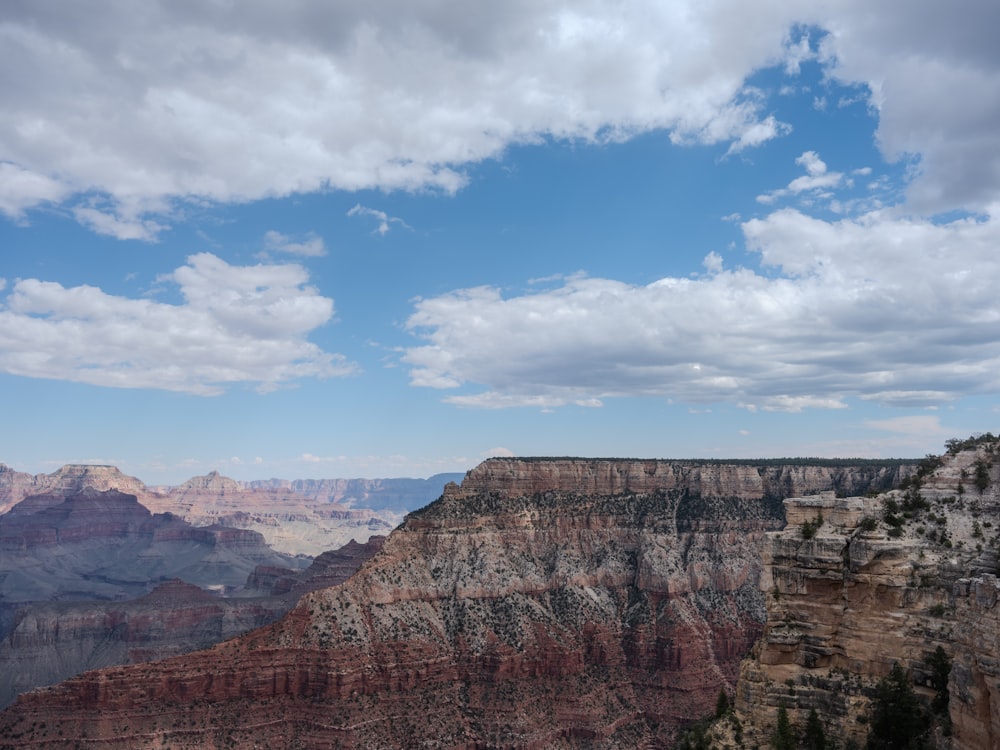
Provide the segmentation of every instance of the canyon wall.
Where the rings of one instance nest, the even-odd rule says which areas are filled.
[[[741,668],[735,703],[746,743],[766,745],[776,725],[779,708],[785,709],[794,730],[801,732],[814,708],[829,737],[864,747],[878,685],[898,662],[933,722],[926,741],[934,748],[1000,748],[1000,586],[996,577],[1000,539],[1000,495],[997,484],[998,443],[988,442],[927,463],[907,487],[875,498],[837,498],[832,495],[785,499],[788,526],[764,536],[762,588],[766,595],[767,625],[763,636]],[[952,665],[944,694],[934,684],[933,658],[940,648]],[[724,726],[716,727],[717,742],[736,747],[732,733]]]
[[[249,577],[246,591],[254,596],[224,598],[177,579],[163,583],[141,598],[123,601],[52,602],[19,606],[7,635],[0,640],[0,708],[9,704],[21,693],[34,688],[55,683],[91,669],[115,665],[146,662],[207,647],[275,620],[290,610],[302,594],[344,582],[382,547],[385,537],[373,537],[363,545],[355,542],[317,557],[306,570],[294,570],[273,565],[258,565]]]
[[[763,631],[765,614],[758,546],[766,533],[784,526],[783,490],[821,491],[847,483],[858,492],[892,483],[912,466],[766,465],[647,461],[492,459],[469,472],[461,486],[449,485],[440,500],[409,516],[359,572],[342,585],[307,594],[291,613],[276,623],[204,651],[149,664],[90,672],[56,687],[30,692],[0,716],[0,746],[39,747],[63,737],[85,738],[89,747],[144,747],[207,748],[261,745],[291,747],[411,747],[425,742],[460,748],[631,748],[669,745],[680,726],[713,708],[720,687],[733,688],[741,658]]]

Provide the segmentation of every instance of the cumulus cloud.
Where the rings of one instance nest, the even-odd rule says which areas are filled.
[[[178,286],[185,302],[177,305],[110,295],[93,286],[64,287],[57,283],[31,279],[17,280],[0,309],[0,369],[10,374],[73,381],[113,387],[159,389],[215,396],[231,384],[248,383],[265,392],[305,377],[328,377],[349,374],[356,369],[340,355],[327,353],[306,339],[309,333],[332,319],[334,302],[308,285],[308,273],[298,264],[233,266],[210,253],[191,255],[186,264],[160,280]]]
[[[326,248],[323,239],[313,233],[309,233],[302,239],[296,240],[276,231],[272,230],[266,233],[264,237],[264,243],[267,250],[306,257],[319,257],[326,255]]]
[[[328,3],[321,0],[244,4],[149,2],[140,11],[124,13],[115,0],[101,0],[70,9],[46,3],[18,3],[6,9],[0,31],[0,66],[7,70],[31,70],[31,76],[6,76],[0,84],[4,105],[0,118],[0,211],[15,217],[41,202],[60,202],[89,207],[96,196],[117,224],[86,212],[76,216],[97,230],[135,237],[152,214],[167,222],[173,201],[189,199],[234,202],[328,189],[430,189],[450,193],[466,184],[465,165],[501,155],[509,145],[548,139],[617,140],[655,129],[666,129],[677,142],[730,143],[737,152],[778,136],[784,130],[746,86],[746,77],[760,67],[800,59],[803,50],[786,45],[789,25],[812,14],[777,2],[751,5],[735,0],[681,3],[542,0],[424,3],[393,0],[376,3]]]
[[[730,402],[752,409],[798,411],[807,408],[843,408],[851,397],[891,404],[927,405],[1000,388],[1000,310],[992,280],[1000,277],[1000,220],[942,223],[877,214],[830,223],[789,208],[742,224],[747,246],[759,255],[763,271],[723,268],[717,255],[709,258],[707,275],[696,278],[664,278],[642,287],[604,278],[572,278],[556,289],[506,297],[494,287],[476,287],[418,301],[406,326],[426,341],[404,352],[414,385],[457,391],[446,400],[465,406],[551,408],[571,403],[584,404],[621,396],[655,396],[691,403]]]
[[[1000,67],[994,30],[1000,27],[1000,3],[978,2],[965,4],[960,14],[934,0],[889,0],[879,3],[876,11],[866,0],[849,0],[832,5],[820,24],[831,32],[820,41],[821,54],[833,76],[843,81],[864,83],[870,92],[869,102],[879,112],[877,143],[888,159],[919,159],[919,172],[909,188],[908,201],[913,209],[930,214],[956,209],[987,210],[1000,199],[1000,88],[995,85]]]
[[[615,140],[662,128],[677,143],[728,143],[735,153],[787,133],[746,81],[754,72],[775,65],[796,76],[803,62],[816,59],[842,82],[859,86],[879,114],[878,143],[889,159],[919,157],[921,170],[909,196],[923,211],[986,207],[1000,199],[1000,93],[994,83],[1000,71],[993,31],[1000,26],[1000,4],[971,2],[959,13],[935,0],[847,0],[792,3],[701,0],[572,3],[567,0],[414,3],[403,0],[332,5],[321,0],[246,5],[150,2],[139,12],[121,13],[116,0],[99,0],[70,10],[47,3],[19,3],[5,9],[0,34],[0,65],[7,70],[31,70],[31,76],[7,76],[0,84],[0,212],[20,221],[30,207],[55,202],[88,208],[96,195],[108,220],[85,211],[76,217],[97,231],[142,239],[159,230],[177,200],[244,201],[328,189],[460,189],[466,182],[465,165],[501,155],[509,145],[549,139]]]
[[[390,230],[392,224],[397,224],[403,228],[408,229],[413,229],[403,219],[389,216],[386,212],[380,210],[367,207],[357,203],[356,205],[349,209],[346,215],[350,217],[357,216],[366,216],[374,218],[379,223],[374,231],[382,236],[386,235]]]

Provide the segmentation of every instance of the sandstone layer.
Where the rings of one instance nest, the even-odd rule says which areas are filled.
[[[766,593],[767,623],[766,631],[741,670],[735,704],[749,744],[767,744],[781,706],[785,708],[793,726],[801,731],[812,708],[823,718],[827,736],[863,747],[875,686],[899,662],[917,693],[931,707],[937,694],[929,660],[939,647],[953,663],[947,687],[947,708],[937,720],[931,743],[941,748],[1000,748],[1000,587],[996,578],[1000,520],[996,441],[927,462],[908,487],[876,497],[836,498],[832,494],[785,500],[788,524],[784,530],[767,534],[764,540],[762,587]]]
[[[765,612],[757,547],[765,533],[783,526],[782,486],[832,489],[836,477],[848,477],[861,492],[873,482],[890,482],[908,467],[768,466],[585,460],[531,461],[491,460],[469,473],[461,487],[450,486],[439,501],[409,516],[378,553],[344,584],[309,594],[281,621],[205,651],[150,664],[91,672],[56,687],[28,693],[0,716],[0,746],[34,747],[69,737],[86,737],[88,747],[368,747],[545,748],[576,747],[625,748],[667,746],[678,727],[712,708],[720,687],[734,685],[739,661],[763,629]]]

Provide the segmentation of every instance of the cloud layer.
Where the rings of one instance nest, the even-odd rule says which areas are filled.
[[[164,389],[211,396],[221,393],[228,384],[248,383],[264,391],[283,386],[303,377],[326,377],[349,374],[355,369],[339,355],[326,353],[305,337],[332,317],[334,302],[309,287],[307,271],[298,265],[231,266],[212,254],[202,253],[188,257],[188,263],[160,281],[178,284],[185,301],[179,305],[113,296],[91,286],[66,288],[57,283],[28,278],[14,283],[0,311],[0,370],[14,375],[67,380],[113,387]]]
[[[750,71],[779,59],[792,15],[777,3],[751,8],[734,1],[683,5],[642,2],[527,0],[509,3],[389,2],[336,4],[315,0],[231,4],[149,2],[140,11],[111,0],[70,7],[52,2],[6,4],[0,23],[0,94],[6,103],[0,116],[0,166],[12,179],[0,193],[0,211],[18,219],[39,202],[69,202],[79,220],[98,231],[126,238],[152,238],[160,227],[149,217],[169,214],[172,200],[243,201],[330,188],[435,189],[450,192],[465,184],[464,166],[500,154],[508,145],[547,138],[614,139],[657,128],[668,129],[677,142],[732,142],[734,151],[771,139],[785,128],[765,112],[743,82]],[[32,70],[30,80],[13,72]]]
[[[696,403],[733,402],[749,408],[794,411],[807,407],[839,408],[851,397],[896,405],[921,406],[1000,389],[1000,309],[993,283],[1000,275],[998,221],[963,220],[944,225],[877,214],[831,223],[812,218],[792,208],[742,225],[748,247],[760,254],[763,273],[744,268],[724,269],[717,255],[706,260],[707,274],[698,278],[665,278],[643,287],[607,279],[575,278],[552,290],[505,298],[497,288],[479,287],[420,301],[408,322],[410,330],[426,338],[426,344],[405,352],[414,385],[475,391],[448,396],[450,403],[480,407],[590,405],[615,396],[655,396]]]

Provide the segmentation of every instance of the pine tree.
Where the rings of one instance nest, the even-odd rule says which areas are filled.
[[[774,750],[796,750],[797,744],[795,734],[791,726],[786,709],[783,705],[779,709],[777,717],[777,723],[771,738],[771,745]]]
[[[719,690],[715,711],[715,718],[718,719],[725,715],[730,710],[730,703],[729,698],[724,687]]]
[[[928,717],[920,704],[904,671],[896,662],[889,675],[878,683],[873,703],[869,734],[866,746],[867,750],[910,750],[923,747],[923,736],[928,727]]]
[[[825,732],[822,724],[814,707],[809,713],[805,729],[803,740],[803,746],[808,750],[826,750],[826,741]]]

